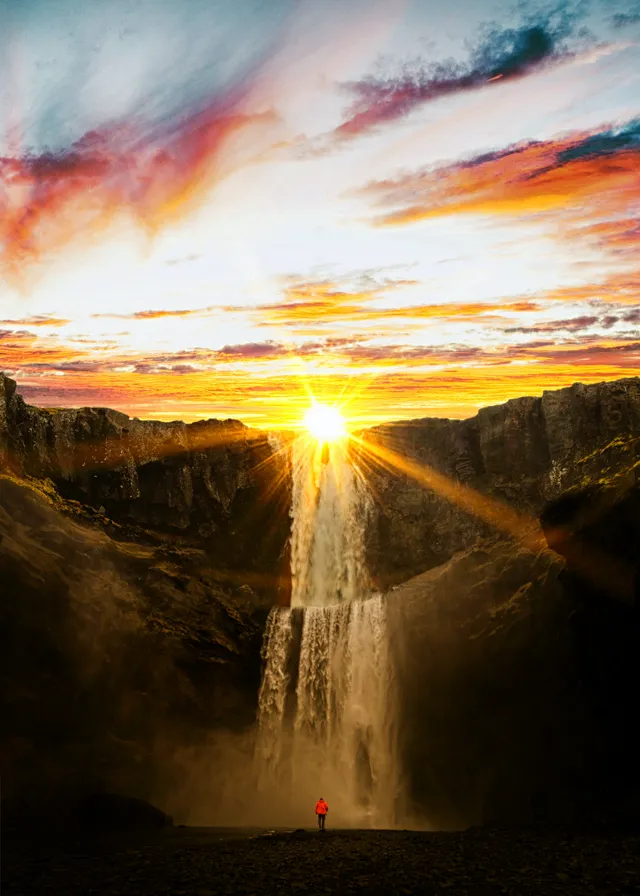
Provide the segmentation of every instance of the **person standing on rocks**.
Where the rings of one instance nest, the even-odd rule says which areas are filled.
[[[318,824],[319,830],[324,831],[325,827],[325,823],[326,815],[328,812],[328,805],[321,796],[316,804],[315,809],[316,814],[318,819]]]

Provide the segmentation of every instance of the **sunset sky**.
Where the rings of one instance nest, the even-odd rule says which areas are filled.
[[[6,0],[0,10],[0,368],[14,378],[27,401],[44,406],[109,406],[138,417],[169,420],[232,416],[257,427],[288,425],[302,418],[310,392],[324,399],[348,398],[346,414],[359,424],[427,416],[466,417],[485,405],[572,384],[637,375],[640,360],[640,0],[600,0],[558,4],[447,0]]]

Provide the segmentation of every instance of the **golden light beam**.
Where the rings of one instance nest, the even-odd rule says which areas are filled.
[[[354,442],[386,469],[401,473],[413,480],[423,487],[434,491],[457,506],[513,538],[534,554],[546,549],[566,560],[567,564],[578,572],[600,589],[613,595],[627,604],[633,605],[635,598],[635,570],[628,564],[602,550],[598,546],[580,539],[567,528],[559,527],[543,532],[537,517],[520,513],[502,502],[454,480],[437,471],[427,464],[413,461],[384,446],[352,436]]]
[[[388,469],[402,473],[426,488],[433,490],[462,509],[486,522],[495,528],[515,537],[522,538],[531,550],[538,551],[543,547],[543,535],[532,535],[524,531],[538,520],[533,517],[526,517],[502,502],[481,493],[472,488],[454,480],[424,463],[419,463],[401,455],[387,447],[358,437],[353,440]]]

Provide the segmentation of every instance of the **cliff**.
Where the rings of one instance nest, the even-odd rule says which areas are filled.
[[[368,536],[368,563],[378,585],[384,588],[445,562],[455,554],[494,532],[493,527],[445,496],[393,468],[393,458],[407,459],[445,476],[451,484],[469,487],[517,510],[524,518],[536,519],[542,508],[587,475],[598,477],[598,458],[594,453],[620,438],[640,434],[640,378],[634,378],[585,386],[579,383],[562,390],[545,392],[541,398],[523,398],[481,409],[475,417],[465,420],[421,419],[378,426],[361,434],[368,476],[376,500]],[[592,454],[593,460],[589,469],[581,462]]]
[[[280,587],[286,596],[288,570],[283,565],[284,548],[289,534],[287,458],[273,447],[266,433],[251,430],[238,421],[203,421],[191,424],[142,421],[105,408],[45,410],[27,405],[16,390],[16,383],[0,373],[0,466],[19,476],[51,481],[62,499],[77,502],[92,511],[112,536],[159,541],[165,536],[200,546],[217,565],[260,583],[260,587],[275,594]]]
[[[402,744],[411,805],[434,824],[457,826],[488,820],[554,818],[620,807],[624,790],[635,807],[640,801],[634,757],[640,747],[628,725],[638,688],[638,581],[640,430],[640,380],[636,378],[551,392],[484,409],[468,421],[422,419],[377,427],[362,434],[353,459],[365,464],[374,501],[366,535],[369,565],[379,587],[396,586],[388,594],[389,616],[401,692]],[[287,600],[290,475],[287,458],[269,437],[232,420],[193,424],[145,422],[107,409],[41,410],[24,404],[13,381],[0,375],[0,677],[3,729],[0,741],[4,804],[109,790],[149,799],[186,817],[207,774],[210,795],[225,784],[210,781],[212,767],[224,776],[230,754],[238,779],[244,774],[248,741],[232,739],[253,725],[260,674],[260,644],[268,607]],[[506,532],[469,509],[468,496],[508,510]],[[221,731],[232,745],[216,767],[210,760]],[[418,480],[410,470],[432,472]]]
[[[204,552],[195,548],[154,546],[112,539],[98,527],[74,520],[73,506],[66,508],[37,486],[0,475],[0,710],[3,720],[0,745],[3,776],[3,805],[7,813],[16,799],[21,805],[87,793],[116,791],[149,799],[166,790],[177,750],[205,742],[213,729],[242,730],[253,723],[260,672],[259,651],[269,602],[247,586],[232,586],[218,575]]]
[[[640,823],[640,777],[637,760],[640,743],[635,717],[640,669],[640,437],[620,437],[574,464],[571,475],[576,484],[544,507],[540,521],[533,519],[520,544],[496,534],[461,552],[442,565],[393,588],[388,595],[388,614],[401,696],[401,737],[410,806],[430,824],[457,827],[488,822],[567,823],[573,826],[598,823]]]
[[[4,808],[76,798],[88,793],[117,792],[161,801],[180,784],[184,751],[206,744],[214,731],[242,731],[253,723],[260,672],[260,645],[268,608],[275,602],[287,600],[286,544],[289,532],[288,467],[265,433],[254,432],[236,421],[167,424],[139,421],[108,409],[44,410],[28,406],[16,392],[16,383],[0,374],[0,685],[3,725],[0,749]]]

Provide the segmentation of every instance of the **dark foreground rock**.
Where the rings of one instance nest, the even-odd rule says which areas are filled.
[[[322,833],[265,835],[236,832],[177,830],[150,838],[40,846],[37,861],[26,844],[9,842],[3,848],[3,892],[13,896],[34,894],[120,894],[126,896],[151,893],[178,896],[239,896],[298,893],[343,894],[454,896],[545,896],[549,894],[611,896],[636,892],[640,873],[640,836],[628,832],[598,833],[474,830],[458,833],[328,831]]]

